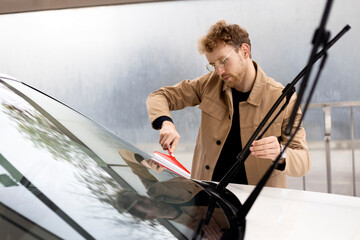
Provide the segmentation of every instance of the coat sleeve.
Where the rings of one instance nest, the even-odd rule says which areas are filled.
[[[306,133],[301,122],[301,125],[298,131],[292,141],[289,145],[286,151],[286,166],[284,171],[288,176],[299,177],[303,176],[310,170],[311,162],[308,150],[306,139]],[[288,139],[285,134],[285,130],[288,126],[292,110],[295,104],[296,96],[294,95],[291,99],[288,106],[285,111],[286,111],[284,119],[282,126],[282,131],[281,142],[284,146],[287,143]],[[302,117],[302,113],[300,109],[298,109],[293,126],[292,127],[292,131],[294,131]]]
[[[171,86],[163,87],[151,93],[148,97],[146,102],[149,118],[152,124],[157,118],[162,116],[166,116],[171,118],[170,111],[179,110],[189,106],[194,106],[198,105],[201,101],[201,97],[203,89],[204,81],[210,76],[205,75],[198,78],[191,80],[184,80],[175,85]]]

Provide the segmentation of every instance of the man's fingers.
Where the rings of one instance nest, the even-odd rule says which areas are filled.
[[[176,137],[175,138],[171,144],[170,152],[173,153],[174,153],[180,139],[180,136]]]
[[[167,143],[167,138],[170,136],[166,135],[160,135],[159,143],[162,147],[165,151],[166,150],[168,146]]]
[[[164,133],[160,132],[159,137],[159,144],[161,144],[162,145],[166,136]]]
[[[169,134],[161,133],[160,136],[159,140],[159,144],[164,148],[164,146],[166,150],[166,146],[165,146],[167,143],[169,136]]]
[[[160,134],[159,141],[159,143],[165,151],[166,150],[171,146],[170,152],[174,152],[178,144],[180,137],[180,136],[176,130],[175,125],[171,122],[165,121],[163,124],[159,134]]]
[[[277,143],[275,144],[271,143],[271,144],[255,145],[254,145],[251,147],[250,148],[251,151],[258,151],[270,149],[275,149],[279,148],[279,144]]]
[[[254,141],[252,145],[257,146],[268,144],[274,143],[279,141],[277,139],[275,136],[269,136],[271,137],[266,137],[259,140]]]
[[[163,146],[163,149],[166,150],[169,148],[173,141],[174,140],[168,139],[167,139],[162,146]]]
[[[258,156],[262,156],[266,155],[264,156],[268,155],[277,154],[277,151],[274,149],[263,149],[265,150],[252,151],[252,154]]]
[[[270,150],[280,150],[280,146],[279,143],[274,143],[276,144],[269,144],[258,146],[254,146],[250,147],[253,151],[257,151]]]
[[[280,145],[277,138],[275,136],[271,136],[253,142],[252,146],[250,148],[251,154],[256,157],[261,158],[268,158],[272,160],[275,160],[277,156],[280,152]]]
[[[164,150],[168,149],[170,146],[170,151],[172,154],[175,150],[177,146],[180,139],[180,135],[176,133],[177,134],[175,134],[171,136],[164,142],[163,147]]]
[[[165,136],[161,139],[160,144],[164,150],[166,150],[171,146],[170,152],[174,152],[179,141],[180,136],[177,134],[171,134],[166,136]]]

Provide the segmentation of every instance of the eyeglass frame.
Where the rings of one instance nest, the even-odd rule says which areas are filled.
[[[223,68],[225,67],[225,62],[229,57],[230,55],[236,48],[241,46],[243,44],[238,44],[240,45],[236,45],[222,60],[217,60],[214,64],[212,64],[210,63],[206,65],[206,69],[210,72],[214,71],[216,68],[217,67]],[[217,66],[216,66],[216,62],[217,62],[220,61],[220,64]]]

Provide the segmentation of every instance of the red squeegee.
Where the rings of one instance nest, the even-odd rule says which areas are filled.
[[[188,179],[190,178],[190,173],[181,163],[177,161],[175,157],[168,149],[169,155],[159,152],[155,151],[153,160],[157,162],[162,166]]]

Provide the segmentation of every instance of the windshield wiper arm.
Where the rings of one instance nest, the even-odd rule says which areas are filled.
[[[313,60],[313,62],[308,64],[295,78],[291,83],[287,84],[285,88],[283,89],[282,94],[277,100],[264,118],[248,141],[246,145],[238,155],[237,160],[230,170],[226,174],[221,180],[218,185],[222,187],[226,187],[230,183],[232,179],[239,170],[242,165],[250,154],[251,153],[249,149],[252,143],[255,139],[258,140],[262,137],[281,112],[283,111],[287,104],[291,96],[295,91],[294,87],[299,80],[303,77],[309,65],[313,64],[322,57],[324,56],[328,49],[330,49],[334,44],[338,40],[351,28],[349,25],[346,25],[332,40],[327,43],[319,53],[317,53]],[[272,120],[268,125],[264,131],[259,135],[262,129],[286,96],[287,100],[286,101],[276,116]]]
[[[311,73],[312,67],[315,63],[320,57],[324,56],[320,64],[318,71],[316,75],[305,105],[302,116],[298,124],[295,129],[295,130],[291,135],[291,131],[287,131],[290,138],[283,149],[269,168],[245,202],[239,211],[237,215],[239,222],[246,222],[246,216],[250,210],[272,173],[277,166],[280,159],[283,153],[289,145],[295,136],[300,127],[309,105],[312,96],[327,58],[327,51],[344,33],[350,29],[350,25],[346,25],[340,33],[332,40],[328,43],[329,33],[325,29],[325,27],[332,3],[332,0],[328,0],[326,5],[322,19],[319,28],[315,32],[313,43],[313,49],[310,56],[308,64],[305,68],[291,84],[292,86],[305,74],[302,84],[302,93],[304,92],[306,85]],[[296,105],[292,110],[291,116],[295,115],[298,109],[299,105]],[[320,45],[324,45],[323,50],[317,54],[316,53]],[[301,102],[304,94],[300,94],[302,95],[298,96],[297,102]],[[290,122],[288,126],[293,126],[293,122]],[[222,187],[225,185],[223,183]]]
[[[314,41],[313,40],[315,50],[313,50],[308,64],[295,78],[292,82],[285,87],[282,94],[274,104],[240,153],[237,157],[237,161],[216,186],[210,185],[207,188],[214,188],[217,190],[223,191],[238,171],[250,153],[249,149],[252,143],[259,134],[258,140],[260,139],[279,115],[286,107],[292,95],[295,91],[295,84],[306,74],[307,79],[310,75],[311,69],[317,60],[324,56],[317,74],[315,80],[308,98],[301,118],[298,125],[281,152],[273,163],[269,168],[245,202],[244,205],[240,206],[236,216],[236,223],[238,227],[235,231],[241,231],[238,235],[240,239],[244,238],[246,222],[245,218],[273,171],[277,166],[281,156],[291,142],[299,128],[307,110],[312,95],[327,57],[327,51],[350,29],[350,25],[346,25],[331,41],[327,42],[329,33],[325,31],[325,23],[324,19],[327,19],[332,2],[332,0],[328,0],[320,26],[315,32]],[[287,98],[281,109],[259,136],[261,130],[273,114],[285,97]],[[215,202],[211,201],[210,202],[207,213],[207,221],[212,214]],[[316,54],[317,50],[320,46],[320,43],[324,45],[323,49],[318,53]],[[292,114],[298,110],[295,107]],[[199,224],[208,224],[205,221]],[[323,39],[319,40],[317,39],[321,36]],[[303,94],[299,100],[298,96],[298,101],[300,102]]]

